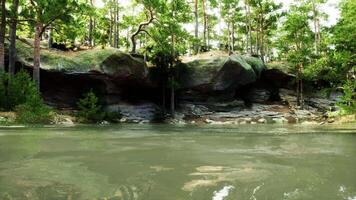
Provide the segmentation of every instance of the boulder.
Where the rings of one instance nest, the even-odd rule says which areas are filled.
[[[123,52],[120,52],[112,54],[105,59],[100,65],[101,72],[106,74],[117,79],[123,80],[128,79],[146,79],[148,74],[148,70],[146,65],[143,59],[131,56],[130,54],[122,53]]]
[[[209,91],[217,91],[215,92],[230,90],[234,90],[242,86],[253,83],[260,78],[261,74],[265,67],[262,61],[257,58],[233,54],[234,55],[220,54],[212,54],[208,56],[202,55],[195,56],[183,60],[182,66],[180,66],[179,71],[182,76],[179,77],[180,86],[185,89],[193,89]]]

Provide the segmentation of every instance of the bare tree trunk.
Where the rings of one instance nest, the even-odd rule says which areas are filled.
[[[263,21],[261,25],[260,41],[260,48],[261,58],[263,62],[265,62],[265,58],[264,45],[264,34],[263,25]]]
[[[235,25],[233,21],[232,24],[232,31],[231,32],[232,36],[231,34],[232,40],[231,38],[232,42],[231,40],[232,44],[232,52],[236,51],[235,50]]]
[[[16,50],[16,32],[18,13],[18,8],[19,0],[13,0],[12,11],[13,16],[11,16],[10,33],[10,38],[9,57],[9,73],[12,75],[16,74],[15,73],[15,65],[17,53]]]
[[[6,0],[1,0],[1,19],[0,36],[0,72],[5,72],[5,41],[6,23],[6,8],[5,3],[6,5]]]
[[[203,41],[205,50],[207,50],[207,19],[206,8],[206,4],[205,0],[202,0],[202,6],[203,22]]]
[[[115,17],[114,22],[114,48],[118,48],[118,44],[119,40],[118,35],[119,28],[118,27],[119,11],[118,2],[119,1],[115,0],[114,19]]]
[[[194,3],[194,10],[195,26],[195,37],[196,41],[194,43],[194,47],[195,53],[198,53],[199,51],[199,46],[198,42],[199,38],[199,21],[198,16],[199,18],[198,13],[198,0],[195,0]]]
[[[89,39],[88,37],[89,42],[89,46],[93,46],[93,20],[91,16],[90,15],[89,24]]]
[[[48,29],[48,47],[49,49],[52,48],[53,42],[52,32],[52,28],[50,26]]]
[[[34,49],[34,53],[33,72],[33,79],[35,82],[37,86],[38,90],[40,90],[40,45],[43,26],[44,25],[40,22],[36,22],[35,29]]]
[[[300,103],[301,109],[304,109],[304,105],[303,92],[303,76],[302,78],[303,70],[303,64],[300,64]]]
[[[144,28],[147,26],[152,23],[155,18],[154,19],[154,14],[152,8],[150,8],[148,9],[150,16],[150,17],[147,22],[140,23],[139,27],[138,28],[131,36],[131,44],[132,46],[131,53],[136,53],[136,36],[142,32],[146,32],[147,33],[146,29]]]
[[[246,36],[246,45],[245,43],[246,47],[245,52],[248,53],[249,45],[249,19],[247,5],[247,1],[245,1],[245,7],[244,5],[245,11],[245,18],[246,22],[245,23],[246,33],[245,38]]]
[[[109,29],[109,43],[111,47],[115,46],[113,44],[113,33],[114,29],[113,26],[114,22],[114,18],[112,8],[110,8],[109,11],[110,18]]]
[[[253,52],[252,43],[253,43],[252,36],[252,26],[250,18],[251,14],[251,9],[249,5],[248,4],[247,2],[248,19],[249,34],[250,48],[250,54],[254,53]],[[249,2],[249,0],[246,1]]]
[[[166,113],[166,83],[164,83],[162,87],[162,108],[164,113]]]
[[[175,82],[174,74],[172,74],[171,81],[171,107],[170,111],[171,109],[171,114],[174,119],[175,113],[175,95],[174,80]]]

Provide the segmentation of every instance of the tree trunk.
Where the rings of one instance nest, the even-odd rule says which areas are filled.
[[[170,108],[171,112],[171,115],[174,119],[175,113],[175,93],[174,82],[175,80],[174,75],[172,72],[171,83],[171,110]],[[172,65],[171,67],[173,67]]]
[[[252,27],[250,18],[251,14],[251,9],[249,5],[248,4],[247,2],[248,21],[249,33],[250,48],[250,52],[251,56],[253,54],[253,50],[252,45],[253,47],[252,42],[253,44],[252,35]],[[246,1],[248,2],[250,1]]]
[[[148,8],[148,12],[149,10],[150,17],[147,22],[140,23],[138,28],[131,36],[131,45],[132,45],[131,49],[131,53],[136,53],[136,36],[142,32],[146,32],[147,33],[146,29],[144,28],[147,26],[152,23],[155,18],[154,19],[154,14],[152,8]]]
[[[235,25],[233,21],[232,24],[232,29],[231,33],[232,41],[232,52],[236,51],[235,50]]]
[[[50,26],[48,29],[48,47],[49,49],[52,48],[53,40],[52,33],[52,29]]]
[[[0,35],[0,72],[5,72],[5,41],[6,23],[6,8],[5,3],[6,5],[6,0],[1,0],[1,18]]]
[[[162,105],[163,113],[166,113],[166,82],[164,82],[162,88]]]
[[[118,41],[119,43],[118,34],[119,29],[118,27],[119,13],[118,2],[119,1],[115,0],[114,19],[115,17],[114,22],[114,48],[118,48]]]
[[[40,49],[41,35],[43,27],[43,24],[40,22],[36,22],[35,29],[34,49],[34,53],[33,72],[33,79],[35,82],[37,86],[38,90],[40,90]]]
[[[89,24],[89,36],[88,41],[89,39],[89,46],[92,46],[93,44],[93,20],[91,16],[90,15]]]
[[[318,32],[317,28],[318,30],[317,25],[317,12],[315,0],[312,0],[312,5],[313,15],[314,31],[314,44],[315,54],[318,54],[318,33],[316,32]]]
[[[245,52],[248,53],[249,51],[249,23],[248,8],[247,1],[245,1],[245,7],[244,5],[245,11],[245,18],[246,22],[245,23],[246,33],[245,38],[246,36],[246,48]]]
[[[115,17],[114,19],[112,8],[110,8],[109,11],[110,18],[109,29],[109,43],[111,47],[115,46],[113,44],[113,29],[114,31],[113,27],[114,21]]]
[[[19,0],[13,0],[12,12],[13,16],[11,17],[10,32],[10,38],[9,57],[9,71],[10,75],[14,75],[15,73],[15,63],[17,54],[16,49],[16,32],[17,24],[18,12],[18,8]]]
[[[206,6],[205,0],[202,0],[202,6],[203,22],[203,41],[205,50],[207,50],[207,21]]]
[[[89,41],[89,46],[93,46],[93,19],[91,15],[89,18],[89,36],[88,41],[89,39],[88,43]],[[90,4],[93,8],[93,5],[94,7],[93,0],[90,0]]]
[[[195,53],[199,53],[199,41],[198,43],[199,37],[199,21],[198,16],[199,18],[198,13],[198,0],[195,0],[194,3],[194,10],[195,26],[195,37],[196,41],[194,43],[194,47]]]

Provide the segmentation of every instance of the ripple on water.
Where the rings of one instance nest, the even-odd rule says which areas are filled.
[[[212,200],[222,200],[229,195],[230,191],[230,190],[234,189],[234,186],[230,186],[232,185],[228,186],[224,186],[221,190],[217,191],[214,191]]]

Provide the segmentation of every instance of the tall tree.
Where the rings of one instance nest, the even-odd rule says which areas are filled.
[[[284,51],[286,51],[287,56],[287,60],[292,63],[295,67],[297,85],[296,83],[297,101],[299,107],[303,108],[303,70],[306,65],[309,61],[312,47],[312,36],[313,34],[309,26],[308,22],[309,18],[308,14],[310,10],[304,1],[297,5],[292,5],[286,17],[286,20],[283,25],[282,32],[281,42],[284,47]]]
[[[71,12],[74,12],[77,5],[76,1],[64,0],[30,0],[31,4],[31,10],[33,18],[33,22],[35,29],[34,45],[33,74],[33,78],[37,85],[38,89],[40,89],[40,52],[41,48],[40,44],[41,42],[41,38],[46,28],[53,24],[58,20],[69,21]]]
[[[194,0],[194,13],[195,29],[195,36],[194,47],[195,53],[198,53],[199,51],[199,23],[198,5],[199,0]]]
[[[140,33],[145,32],[147,33],[147,26],[151,24],[155,19],[154,12],[153,4],[145,4],[145,9],[146,9],[148,13],[148,17],[147,21],[140,23],[136,31],[132,34],[130,38],[131,38],[131,53],[136,53],[136,46],[137,46],[136,42],[136,38]]]
[[[6,0],[1,0],[1,16],[0,33],[0,72],[3,71],[5,71],[5,41],[6,23]]]
[[[9,73],[12,75],[16,74],[15,73],[16,52],[16,33],[18,16],[18,12],[19,0],[13,0],[13,2],[11,7],[11,11],[10,30],[10,38],[9,57]]]

